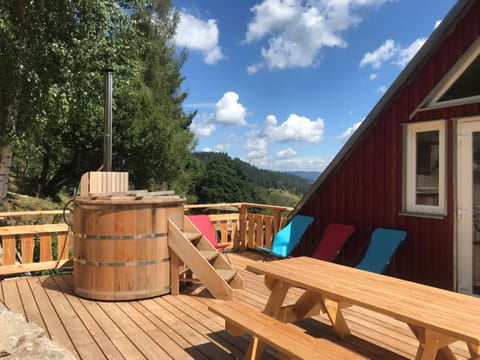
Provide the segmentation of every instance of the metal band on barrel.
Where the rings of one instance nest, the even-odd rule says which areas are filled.
[[[77,204],[76,206],[81,209],[94,210],[132,210],[130,209],[139,210],[143,210],[145,209],[150,210],[179,207],[182,205],[178,203],[174,203],[172,204],[154,205],[150,204],[142,205],[97,205]]]
[[[91,234],[87,234],[73,233],[81,239],[90,240],[128,240],[147,239],[167,236],[167,233],[140,234],[122,235],[103,235]]]
[[[82,260],[75,258],[74,261],[79,264],[84,265],[100,267],[131,267],[144,266],[160,264],[170,261],[169,256],[168,258],[148,260],[139,261],[131,262],[106,262],[87,260]]]
[[[136,296],[132,298],[137,298],[138,296],[145,295],[149,296],[157,294],[162,294],[171,290],[171,288],[168,284],[163,287],[159,287],[159,288],[139,290],[127,291],[100,291],[86,288],[78,287],[74,290],[79,294],[85,296],[107,296],[110,298],[108,299],[117,297],[120,298],[124,296],[129,296],[134,295]]]

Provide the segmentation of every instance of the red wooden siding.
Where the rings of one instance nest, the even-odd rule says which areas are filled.
[[[371,232],[377,227],[386,227],[406,230],[408,234],[406,240],[397,253],[395,264],[390,269],[397,276],[422,283],[449,289],[454,289],[454,244],[453,141],[454,117],[480,115],[480,104],[474,104],[418,113],[411,121],[418,121],[448,119],[447,137],[447,215],[441,219],[401,215],[403,196],[403,135],[402,124],[409,122],[409,116],[480,34],[480,1],[472,1],[470,7],[451,28],[447,36],[397,93],[365,133],[362,139],[355,144],[348,154],[299,212],[316,217],[313,225],[307,232],[295,254],[305,254],[319,239],[327,224],[333,222],[341,222],[356,225],[357,231],[345,248],[344,256],[339,261],[350,265],[367,243]]]

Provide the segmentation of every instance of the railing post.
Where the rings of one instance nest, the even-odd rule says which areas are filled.
[[[243,251],[245,251],[247,247],[246,231],[247,229],[247,215],[248,207],[244,204],[242,204],[240,208],[239,218],[240,232],[240,239],[239,237],[240,244],[236,244],[238,248],[239,248]]]
[[[275,236],[280,229],[281,221],[281,214],[282,210],[277,209],[275,211],[274,209],[273,222],[274,231],[273,236]]]

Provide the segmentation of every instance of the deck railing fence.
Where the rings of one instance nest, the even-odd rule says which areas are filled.
[[[72,255],[71,228],[63,220],[63,210],[47,210],[43,211],[0,212],[0,277],[12,274],[54,269],[72,265]],[[241,251],[248,249],[254,249],[258,245],[266,247],[270,247],[275,234],[282,228],[286,220],[285,215],[293,208],[278,206],[247,203],[231,203],[227,204],[205,204],[185,205],[185,214],[208,211],[212,224],[218,235],[219,242],[223,244],[228,243],[230,249]]]

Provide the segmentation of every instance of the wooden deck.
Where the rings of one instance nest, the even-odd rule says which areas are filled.
[[[123,302],[105,302],[82,299],[73,294],[71,288],[71,274],[7,279],[0,282],[0,299],[11,311],[23,314],[28,321],[34,322],[45,329],[50,338],[67,348],[79,359],[221,359],[242,358],[249,342],[248,337],[231,337],[224,329],[224,321],[207,310],[207,303],[212,296],[201,286],[195,285],[182,288],[182,295],[176,297],[168,295],[146,300]],[[342,341],[335,337],[326,317],[321,316],[302,321],[297,324],[314,336],[326,337],[371,359],[413,359],[418,345],[407,326],[390,318],[356,307],[344,310],[353,335]],[[228,254],[229,259],[241,271],[246,283],[245,289],[237,291],[237,298],[263,310],[270,291],[263,285],[263,277],[244,270],[247,263],[262,260],[257,254],[248,252],[240,254]],[[451,347],[459,359],[468,359],[469,355],[465,344],[456,343]],[[266,359],[276,359],[272,352],[267,351]]]

